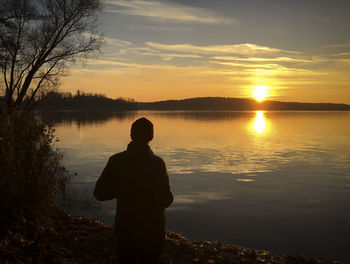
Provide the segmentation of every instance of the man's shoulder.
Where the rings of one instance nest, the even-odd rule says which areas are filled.
[[[110,155],[109,162],[116,164],[114,163],[126,162],[131,157],[129,156],[127,151],[123,151],[115,154],[111,156]],[[153,161],[155,163],[161,165],[165,165],[165,164],[164,160],[160,157],[154,154],[151,155],[147,157],[150,157]]]
[[[154,160],[156,162],[160,164],[165,164],[164,160],[160,157],[156,155],[153,154],[152,157]]]
[[[120,152],[115,154],[111,156],[110,156],[109,160],[112,162],[113,162],[123,159],[126,155],[126,151],[122,151],[124,152]]]

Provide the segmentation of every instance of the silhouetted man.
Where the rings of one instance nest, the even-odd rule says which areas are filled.
[[[170,188],[168,175],[164,161],[159,157],[154,155],[148,144],[153,138],[153,124],[145,118],[140,118],[133,123],[131,129],[131,137],[132,141],[129,143],[126,151],[114,155],[109,158],[108,162],[96,184],[94,192],[94,196],[101,201],[117,198],[117,206],[115,222],[115,232],[117,243],[117,253],[120,259],[121,263],[156,263],[160,255],[162,246],[165,239],[165,220],[164,211],[173,201],[173,196]]]

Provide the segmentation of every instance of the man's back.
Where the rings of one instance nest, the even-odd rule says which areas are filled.
[[[120,255],[126,252],[130,255],[130,250],[137,252],[156,252],[158,255],[165,238],[165,224],[164,209],[170,205],[173,200],[173,196],[170,190],[169,179],[164,161],[159,157],[154,155],[148,144],[142,141],[131,141],[126,151],[113,155],[109,160],[100,177],[96,183],[94,194],[97,199],[102,201],[117,198],[117,205],[115,225],[115,232]]]

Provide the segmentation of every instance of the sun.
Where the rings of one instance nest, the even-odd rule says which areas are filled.
[[[264,85],[259,85],[255,86],[253,91],[253,95],[258,102],[260,102],[264,100],[265,98],[269,96],[268,91],[269,87]]]

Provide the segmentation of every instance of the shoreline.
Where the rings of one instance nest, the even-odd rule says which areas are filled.
[[[90,220],[80,216],[73,215],[63,210],[56,207],[51,207],[50,222],[39,221],[32,223],[23,218],[21,221],[21,228],[15,231],[8,230],[4,237],[0,239],[0,262],[5,264],[14,263],[69,263],[86,264],[98,263],[115,264],[119,263],[118,258],[114,250],[114,243],[112,231],[112,227],[104,224],[97,220]],[[231,263],[257,263],[286,264],[306,263],[311,264],[340,264],[343,262],[321,260],[314,257],[305,257],[297,255],[284,255],[282,256],[274,255],[265,250],[259,250],[249,249],[235,245],[223,243],[219,241],[207,241],[191,240],[176,232],[172,232],[168,231],[166,240],[162,254],[160,258],[160,263],[168,264],[193,263],[216,263],[220,264]]]

